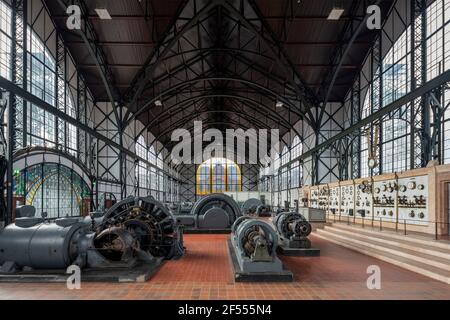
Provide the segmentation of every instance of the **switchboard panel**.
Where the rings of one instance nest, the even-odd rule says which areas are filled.
[[[428,198],[428,191],[429,186],[428,181],[428,175],[420,176],[404,178],[398,178],[398,196],[397,201],[399,222],[405,222],[411,224],[427,224],[429,220],[429,213],[428,207],[429,203]]]
[[[310,189],[310,197],[309,199],[310,207],[315,208],[319,208],[319,191],[318,187],[315,187]]]
[[[355,197],[355,213],[356,217],[367,219],[372,219],[373,215],[373,204],[372,187],[372,183],[368,180],[363,180],[355,183],[355,188],[356,192]]]
[[[337,184],[337,186],[334,186],[330,187],[329,191],[330,197],[329,195],[328,208],[327,214],[333,214],[337,215],[339,214],[340,202],[340,188]]]
[[[342,185],[340,188],[340,198],[341,196],[340,205],[340,214],[343,216],[354,216],[354,205],[355,189],[353,184],[349,185]]]
[[[318,204],[317,208],[321,209],[322,210],[327,210],[328,208],[330,193],[330,191],[327,185],[319,187],[318,192]]]
[[[375,181],[373,185],[373,202],[374,218],[377,220],[382,219],[380,220],[395,221],[396,219],[396,200],[395,202],[397,191],[397,183],[395,179],[391,179],[389,180]]]

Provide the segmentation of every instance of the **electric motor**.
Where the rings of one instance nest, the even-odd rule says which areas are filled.
[[[247,215],[255,215],[258,207],[262,205],[262,204],[261,200],[254,198],[250,198],[243,203],[241,207],[242,214]]]
[[[174,217],[166,207],[152,197],[129,197],[117,203],[107,211],[98,227],[97,233],[112,227],[123,227],[131,233],[138,241],[141,250],[148,252],[155,257],[162,257],[169,259],[179,257],[184,254],[183,239],[182,229],[178,226]]]
[[[257,207],[256,212],[256,216],[260,217],[267,216],[271,216],[270,208],[269,207],[264,205],[261,205]]]
[[[283,237],[287,239],[296,238],[294,237],[302,238],[306,238],[310,234],[312,230],[311,225],[305,218],[302,214],[294,212],[284,212],[275,217],[273,222],[279,234]]]
[[[233,224],[237,218],[241,216],[241,211],[238,205],[234,200],[234,199],[224,194],[211,194],[202,198],[193,205],[192,212],[196,220],[196,226],[200,229],[208,229],[212,230],[217,229],[229,229]]]
[[[242,255],[252,259],[252,261],[267,261],[273,259],[276,255],[276,248],[278,244],[278,238],[274,229],[267,223],[261,220],[248,218],[246,219],[243,218],[236,221],[238,225],[233,227],[234,232],[232,235],[233,242]]]

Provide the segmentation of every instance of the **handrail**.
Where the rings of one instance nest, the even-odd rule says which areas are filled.
[[[368,217],[344,215],[340,214],[335,214],[327,212],[326,217],[327,222],[343,222],[348,224],[346,225],[356,225],[364,228],[367,226],[364,221],[371,221],[371,226],[375,231],[375,220],[378,224],[378,229],[381,233],[384,229],[393,230],[397,233],[401,231],[405,237],[408,233],[408,226],[422,227],[434,226],[434,230],[433,235],[435,240],[439,240],[446,236],[450,236],[450,222],[440,221],[435,221],[427,219],[415,219],[407,218],[397,219],[393,217],[389,218],[378,217],[372,216]],[[430,235],[430,233],[422,232],[410,229],[409,231],[417,234]],[[447,234],[442,234],[441,230],[448,230]],[[388,224],[395,224],[395,227],[391,228]],[[399,228],[399,226],[403,226],[401,230]]]

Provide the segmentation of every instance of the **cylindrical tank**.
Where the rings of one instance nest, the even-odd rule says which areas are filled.
[[[12,261],[21,267],[31,267],[37,269],[56,269],[65,268],[72,264],[78,253],[77,245],[79,237],[85,234],[85,224],[79,222],[73,219],[59,219],[56,223],[40,222],[28,224],[23,221],[19,221],[14,224],[9,225],[0,231],[0,265],[8,261]]]

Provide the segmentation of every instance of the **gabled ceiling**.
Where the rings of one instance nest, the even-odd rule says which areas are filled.
[[[104,54],[113,79],[111,86],[115,87],[129,111],[128,120],[138,117],[159,140],[170,148],[170,134],[173,129],[183,127],[192,130],[193,120],[202,120],[205,128],[279,128],[282,133],[292,129],[297,120],[314,121],[310,109],[324,101],[343,101],[371,46],[376,32],[365,29],[358,35],[342,62],[342,66],[330,90],[329,84],[340,55],[353,32],[363,19],[368,1],[346,0],[337,1],[346,9],[339,21],[326,20],[335,1],[325,0],[112,0],[105,1],[91,0],[86,2],[88,20],[97,35],[96,45]],[[63,37],[96,100],[108,100],[108,96],[94,60],[78,33],[65,29],[66,15],[57,0],[45,0],[52,17],[63,33]],[[107,8],[113,20],[99,20],[94,8]],[[379,1],[383,13],[387,13],[394,1]],[[283,107],[276,107],[277,100]]]

